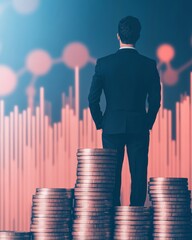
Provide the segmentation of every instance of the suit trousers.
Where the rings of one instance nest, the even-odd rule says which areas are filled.
[[[131,177],[131,187],[130,202],[130,206],[144,206],[146,198],[147,188],[147,179],[148,157],[148,153],[150,137],[150,131],[146,130],[141,133],[129,133],[109,134],[102,132],[102,142],[103,148],[117,149],[117,158],[116,177],[114,195],[114,204],[117,206],[121,205],[120,197],[121,183],[121,175],[124,156],[124,149],[126,145],[127,156],[128,155],[130,173]]]

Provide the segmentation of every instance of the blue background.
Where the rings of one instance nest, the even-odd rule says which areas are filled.
[[[121,18],[128,15],[132,15],[137,17],[141,20],[142,28],[141,37],[136,46],[139,52],[152,58],[156,58],[156,50],[159,45],[163,43],[167,43],[172,44],[176,51],[176,55],[172,62],[172,67],[177,68],[186,63],[192,56],[191,47],[192,29],[191,25],[192,21],[192,1],[188,0],[183,1],[179,0],[174,1],[160,0],[155,1],[153,0],[84,0],[41,0],[38,8],[33,13],[26,15],[19,14],[11,7],[7,7],[4,12],[0,14],[0,42],[2,46],[0,53],[0,64],[5,64],[9,66],[16,72],[20,69],[24,67],[26,57],[32,50],[41,48],[49,52],[52,58],[55,59],[60,57],[66,45],[71,42],[78,41],[86,45],[92,57],[98,58],[116,51],[119,46],[116,36],[118,23]],[[35,101],[36,105],[39,103],[39,89],[42,85],[45,89],[45,98],[52,103],[53,121],[59,121],[60,117],[61,101],[61,96],[62,92],[68,93],[68,89],[70,85],[74,85],[74,72],[63,64],[56,64],[47,75],[38,78],[36,85],[37,88]],[[186,92],[189,94],[189,73],[192,68],[190,67],[180,75],[179,82],[174,86],[164,86],[164,107],[174,111],[175,102],[179,100],[180,94]],[[19,78],[19,82],[15,92],[3,98],[6,104],[6,114],[12,110],[14,105],[19,105],[20,110],[27,108],[27,97],[25,91],[31,79],[31,74],[27,72]],[[94,72],[94,64],[88,63],[80,72],[80,104],[81,110],[89,105],[87,98],[92,76]]]

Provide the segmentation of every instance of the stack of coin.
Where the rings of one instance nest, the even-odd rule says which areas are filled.
[[[105,240],[112,239],[113,225],[113,212],[115,175],[116,163],[117,159],[116,157],[117,151],[114,149],[78,149],[77,154],[78,161],[77,172],[77,179],[74,192],[74,204],[73,227],[72,235],[74,240]]]
[[[33,197],[32,213],[31,224],[31,230],[33,239],[41,240],[66,239],[71,239],[71,232],[72,214],[72,210],[74,191],[73,189],[53,188],[37,188],[36,193]]]
[[[188,178],[158,178],[150,178],[149,185],[149,189],[150,199],[152,202],[154,214],[153,215],[153,235],[154,239],[184,239],[182,240],[192,239],[191,230],[191,221],[190,196],[190,192],[188,189]]]
[[[139,206],[117,206],[115,207],[114,220],[114,240],[121,240],[136,239],[140,239],[147,240],[151,238],[152,220],[152,209],[150,208]]]
[[[19,240],[17,239],[22,240],[31,240],[31,233],[26,232],[22,232],[6,231],[0,231],[0,240],[2,239],[5,240]]]

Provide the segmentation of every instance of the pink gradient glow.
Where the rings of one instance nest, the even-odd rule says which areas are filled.
[[[157,55],[160,61],[165,63],[169,63],[174,57],[175,55],[175,51],[173,47],[169,44],[164,44],[160,45],[157,49]]]
[[[79,42],[75,42],[71,43],[67,46],[65,48],[63,52],[62,59],[62,60],[68,67],[73,69],[76,67],[82,68],[83,67],[88,63],[90,56],[89,57],[89,52],[86,46]]]
[[[30,111],[34,112],[34,99],[36,91],[36,90],[33,84],[32,84],[28,86],[26,90],[26,93],[28,97],[28,107],[32,110]]]
[[[26,62],[26,66],[27,70],[33,74],[33,75],[38,76],[44,75],[48,73],[52,66],[52,60],[48,52],[45,51],[41,49],[39,49],[32,51],[28,56]]]
[[[17,83],[17,77],[15,72],[9,67],[4,65],[0,65],[0,96],[4,96],[9,94],[13,92],[15,90]]]
[[[12,5],[13,7],[18,13],[23,14],[28,14],[34,12],[37,8],[39,6],[40,0],[10,0],[12,1]]]

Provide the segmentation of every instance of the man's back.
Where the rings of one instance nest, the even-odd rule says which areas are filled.
[[[95,72],[89,94],[89,104],[92,116],[98,129],[102,128],[104,133],[115,133],[136,132],[140,132],[146,129],[151,129],[155,120],[156,115],[160,106],[160,93],[161,89],[160,80],[155,61],[142,55],[134,48],[121,48],[113,54],[100,58],[97,61]],[[99,104],[100,96],[102,90],[104,91],[106,102],[106,108],[103,116],[101,118],[101,113]],[[149,110],[148,114],[146,114],[146,98],[148,94]]]
[[[95,73],[93,76],[88,98],[91,114],[97,129],[102,129],[102,142],[103,148],[117,149],[117,155],[116,176],[114,190],[114,202],[116,206],[121,205],[120,197],[121,181],[121,173],[124,156],[124,149],[126,145],[126,148],[129,162],[129,166],[131,178],[131,183],[130,206],[144,206],[147,190],[147,177],[148,155],[150,135],[149,129],[152,129],[156,116],[160,106],[161,92],[160,78],[157,70],[155,61],[139,54],[135,48],[135,45],[140,36],[141,26],[140,21],[136,18],[132,16],[126,16],[119,21],[117,37],[121,48],[114,53],[98,59],[95,68]],[[100,97],[103,90],[106,98],[106,107],[104,116],[100,108]],[[148,109],[147,114],[145,107],[147,95],[148,97]]]

